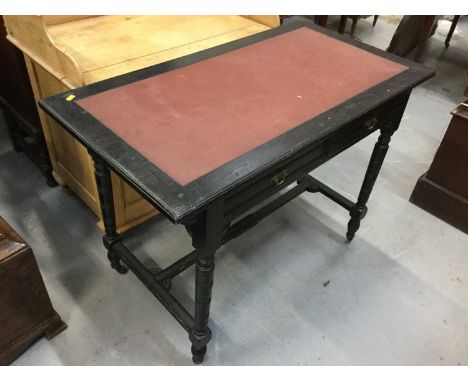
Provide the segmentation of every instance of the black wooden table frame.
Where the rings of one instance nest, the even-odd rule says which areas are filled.
[[[188,333],[194,362],[199,364],[204,358],[212,334],[208,326],[216,252],[223,244],[240,235],[277,209],[304,192],[321,193],[349,211],[350,217],[346,237],[351,241],[367,211],[366,205],[388,149],[392,134],[397,130],[412,88],[434,74],[432,70],[314,25],[308,20],[297,18],[280,27],[239,40],[148,68],[104,81],[41,101],[41,106],[88,149],[94,160],[95,172],[105,229],[104,242],[112,268],[124,274],[129,268],[165,307]],[[260,146],[184,186],[177,183],[73,102],[63,102],[71,94],[80,99],[113,88],[191,64],[304,26],[321,32],[408,67],[406,71],[358,95],[338,106]],[[191,236],[194,251],[162,270],[147,269],[126,247],[116,229],[110,169],[116,173],[174,223],[183,224]],[[378,129],[380,134],[372,154],[357,201],[353,202],[311,176],[309,172]],[[170,293],[171,280],[192,265],[196,265],[194,315],[190,314]],[[273,200],[265,205],[266,199]]]

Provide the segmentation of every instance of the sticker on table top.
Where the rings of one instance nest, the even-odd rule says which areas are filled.
[[[76,96],[72,94],[71,94],[66,97],[66,101],[72,101]]]

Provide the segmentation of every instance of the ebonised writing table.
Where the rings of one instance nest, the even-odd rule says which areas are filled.
[[[316,26],[311,22],[298,18],[280,27],[220,46],[47,98],[39,104],[88,149],[95,162],[95,172],[105,228],[104,242],[112,268],[123,274],[130,268],[188,333],[194,362],[202,363],[211,334],[208,324],[214,272],[214,255],[219,247],[247,230],[274,211],[303,192],[320,192],[349,211],[348,240],[352,240],[367,210],[366,204],[387,151],[391,136],[397,130],[412,88],[434,75],[432,70]],[[194,251],[162,270],[150,271],[129,251],[116,231],[110,169],[114,171],[175,224],[183,224],[192,238]],[[310,175],[312,170],[376,130],[380,130],[357,201],[349,200]],[[196,267],[194,315],[188,312],[170,293],[171,279],[195,263]]]

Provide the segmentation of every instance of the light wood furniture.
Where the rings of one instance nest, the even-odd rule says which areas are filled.
[[[36,101],[58,93],[173,59],[260,32],[279,25],[279,16],[4,16],[9,40],[23,51]],[[79,196],[101,219],[99,224],[102,229],[101,209],[94,176],[93,161],[83,146],[40,110],[40,118],[54,170],[54,175],[59,183],[65,184]],[[123,231],[156,214],[156,210],[119,178],[112,173],[117,227],[119,231]]]

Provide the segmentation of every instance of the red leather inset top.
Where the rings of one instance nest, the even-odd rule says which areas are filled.
[[[260,145],[364,91],[404,71],[408,68],[307,28],[301,28],[240,49],[175,70],[110,90],[79,100],[78,104],[180,184],[184,185]]]

